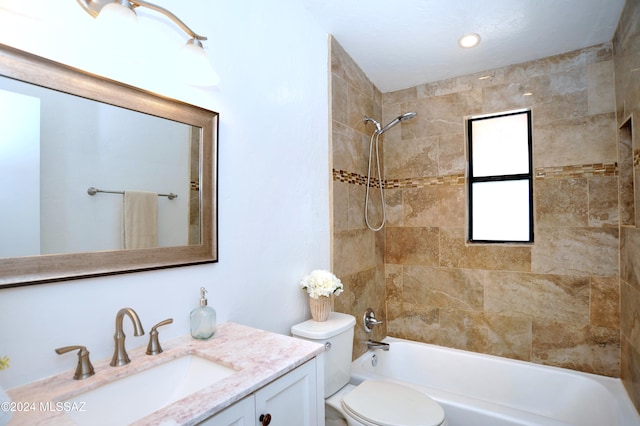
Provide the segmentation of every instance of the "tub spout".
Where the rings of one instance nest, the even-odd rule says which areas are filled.
[[[366,342],[367,344],[368,349],[381,349],[384,351],[389,351],[390,348],[389,343],[380,342],[376,341],[369,340]]]

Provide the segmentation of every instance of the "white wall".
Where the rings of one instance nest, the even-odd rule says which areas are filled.
[[[26,3],[21,0],[0,0],[0,42],[175,98],[221,112],[219,143],[219,263],[0,290],[0,354],[11,357],[11,368],[0,373],[0,385],[7,389],[75,367],[75,356],[55,355],[55,347],[74,344],[87,345],[94,360],[111,357],[116,310],[129,305],[137,311],[147,331],[163,318],[174,317],[174,323],[161,329],[161,340],[188,333],[188,313],[197,303],[199,286],[209,289],[209,304],[217,309],[219,321],[230,320],[286,334],[292,324],[308,316],[306,298],[297,285],[302,276],[315,268],[328,268],[330,260],[328,140],[327,37],[295,0],[217,0],[155,1],[172,11],[196,31],[210,37],[206,45],[222,80],[217,89],[194,89],[167,75],[153,55],[143,56],[152,41],[141,40],[114,62],[109,49],[90,48],[92,19],[72,0],[38,0]],[[143,25],[161,43],[184,42],[176,30],[159,19],[147,19]],[[145,346],[148,336],[135,337],[127,323],[127,347]]]

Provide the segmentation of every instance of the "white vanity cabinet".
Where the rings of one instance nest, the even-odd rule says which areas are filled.
[[[211,426],[310,426],[317,426],[322,424],[324,417],[324,403],[322,389],[318,389],[320,383],[324,387],[318,377],[323,377],[321,357],[309,361],[274,381],[201,423],[200,425]]]
[[[250,395],[241,400],[199,424],[199,426],[252,426],[259,424],[256,419],[255,414],[255,403],[253,395]]]

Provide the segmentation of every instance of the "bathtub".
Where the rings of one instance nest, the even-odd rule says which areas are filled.
[[[562,425],[633,426],[640,425],[640,419],[620,380],[586,373],[442,347],[434,345],[387,337],[383,341],[390,344],[390,351],[370,350],[352,363],[352,384],[358,384],[367,378],[399,382],[424,392],[443,406],[450,426],[558,426]]]

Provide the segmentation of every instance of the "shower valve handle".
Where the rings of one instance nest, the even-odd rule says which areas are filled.
[[[384,321],[376,319],[374,311],[370,308],[368,308],[363,317],[363,322],[365,331],[369,333],[371,332],[374,326],[379,325],[384,323]]]

